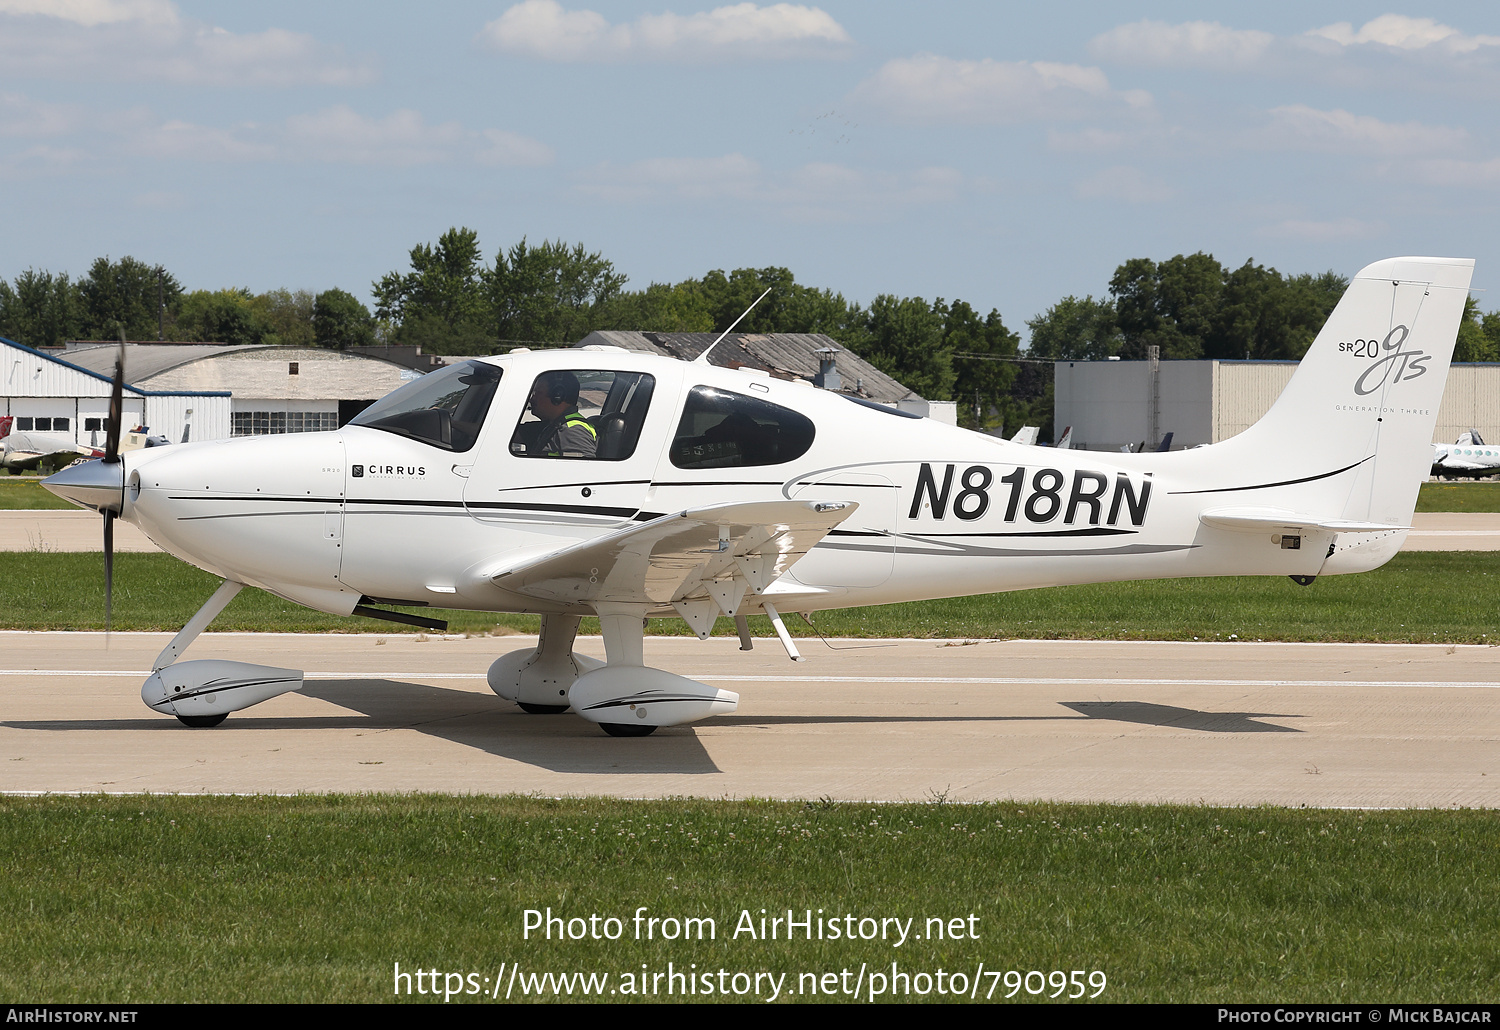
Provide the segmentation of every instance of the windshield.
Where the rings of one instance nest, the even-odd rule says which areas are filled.
[[[473,448],[501,378],[502,370],[494,365],[476,361],[468,361],[426,375],[393,392],[360,413],[349,423],[403,435],[453,452],[464,452]]]

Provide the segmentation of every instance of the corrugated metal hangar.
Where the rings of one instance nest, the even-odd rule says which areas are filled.
[[[131,343],[125,349],[124,421],[127,429],[142,425],[174,442],[337,428],[368,404],[420,374],[399,357],[312,349],[207,344]],[[95,445],[102,437],[118,344],[74,343],[63,349],[41,351],[0,338],[4,367],[0,414],[17,416],[16,430],[72,434],[77,443]]]
[[[1070,425],[1074,447],[1110,451],[1145,442],[1149,448],[1170,431],[1173,450],[1212,443],[1237,435],[1259,420],[1277,399],[1298,365],[1294,362],[1198,360],[1192,361],[1061,361],[1055,363],[1054,440]],[[1456,364],[1451,367],[1435,431],[1434,443],[1451,443],[1465,430],[1478,429],[1486,440],[1500,439],[1500,364]]]

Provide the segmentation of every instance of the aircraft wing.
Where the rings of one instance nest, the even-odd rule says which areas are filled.
[[[732,615],[747,588],[759,594],[859,507],[855,502],[777,500],[723,504],[683,511],[571,546],[494,574],[490,580],[501,588],[547,600],[571,603],[609,602],[667,604],[712,604]]]
[[[1329,519],[1276,508],[1245,507],[1209,509],[1200,513],[1200,522],[1211,527],[1243,532],[1272,532],[1307,529],[1315,529],[1338,533],[1367,533],[1409,529],[1410,527],[1369,522]]]

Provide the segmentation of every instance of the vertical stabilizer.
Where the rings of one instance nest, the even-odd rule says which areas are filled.
[[[1431,441],[1473,270],[1471,259],[1407,257],[1384,260],[1365,267],[1352,281],[1278,400],[1257,424],[1222,445],[1225,455],[1258,477],[1300,483],[1295,498],[1282,495],[1277,501],[1299,511],[1345,520],[1409,527],[1419,487],[1433,463]]]

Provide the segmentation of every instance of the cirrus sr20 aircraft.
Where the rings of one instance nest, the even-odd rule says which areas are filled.
[[[497,658],[487,673],[493,691],[533,713],[574,712],[619,737],[735,711],[738,695],[645,665],[644,619],[678,615],[703,638],[721,615],[733,619],[748,649],[747,614],[765,613],[792,658],[798,657],[781,614],[1068,584],[1187,576],[1284,575],[1299,581],[1378,568],[1399,550],[1410,524],[1473,267],[1470,260],[1401,257],[1371,264],[1356,276],[1273,408],[1250,430],[1215,445],[1168,453],[1109,453],[1035,447],[959,429],[772,376],[602,347],[466,360],[403,386],[336,432],[235,439],[121,453],[63,471],[44,482],[54,493],[104,513],[107,556],[115,516],[135,524],[160,547],[225,581],[158,659],[141,695],[148,706],[197,727],[301,685],[303,673],[233,661],[175,661],[244,584],[325,612],[430,624],[388,606],[432,606],[541,615],[539,644]],[[582,616],[600,618],[606,662],[572,651]]]

